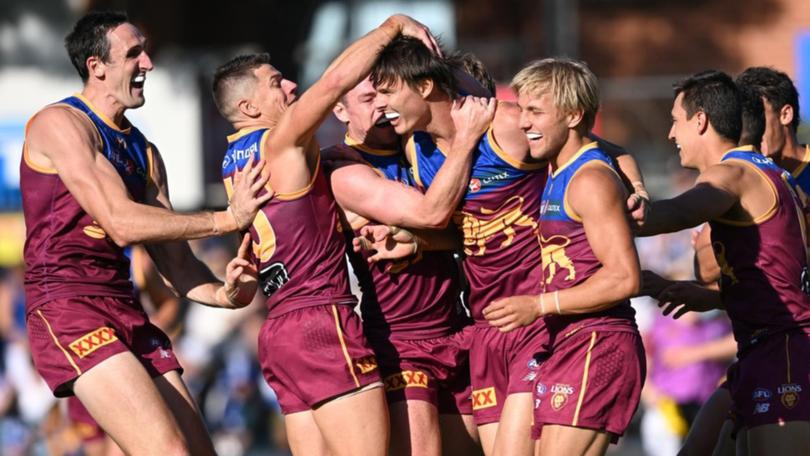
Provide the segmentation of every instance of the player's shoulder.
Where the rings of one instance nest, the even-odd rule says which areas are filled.
[[[44,107],[32,116],[28,123],[28,130],[46,128],[52,129],[71,128],[85,128],[90,130],[94,127],[88,116],[76,108],[72,106],[62,103],[55,103]]]
[[[506,125],[510,125],[517,126],[520,118],[520,108],[516,103],[508,101],[499,100],[497,103],[496,112],[492,123],[497,126]]]

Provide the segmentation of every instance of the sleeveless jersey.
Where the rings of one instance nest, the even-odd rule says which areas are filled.
[[[463,265],[470,287],[470,310],[476,323],[488,325],[481,311],[495,299],[527,294],[539,294],[542,275],[540,250],[537,235],[540,194],[545,177],[545,164],[527,164],[512,159],[496,144],[491,127],[480,140],[475,151],[469,185],[460,208],[454,213],[453,220],[460,230],[463,237],[465,257]],[[414,178],[421,188],[429,187],[446,158],[428,133],[416,132],[409,141],[406,149],[414,169]]]
[[[755,170],[770,184],[775,200],[774,204],[767,212],[750,223],[720,218],[710,222],[712,246],[721,269],[721,299],[731,319],[735,337],[742,351],[756,341],[756,337],[810,325],[810,300],[808,296],[807,257],[804,243],[805,225],[796,191],[797,184],[790,175],[771,160],[753,151],[751,147],[740,147],[727,152],[720,161],[739,161]]]
[[[20,182],[27,235],[24,248],[25,270],[25,286],[28,311],[50,300],[74,296],[98,296],[131,297],[134,292],[130,280],[130,262],[123,249],[115,244],[69,192],[55,170],[43,168],[30,161],[25,144],[20,169]],[[78,93],[57,103],[70,106],[84,113],[93,123],[101,141],[103,154],[117,170],[133,200],[143,202],[152,167],[152,153],[150,144],[136,127],[121,129]]]
[[[571,288],[583,282],[602,268],[588,241],[582,221],[573,213],[566,198],[569,185],[576,174],[585,164],[596,163],[606,166],[615,172],[612,159],[600,149],[595,141],[582,147],[569,161],[550,174],[543,191],[540,215],[540,240],[542,247],[542,267],[544,274],[544,291],[549,292]],[[634,312],[628,300],[624,300],[609,309],[594,313],[578,315],[550,315],[545,318],[550,331],[557,333],[570,331],[580,327],[599,327],[605,330],[627,328],[635,328]],[[553,309],[553,300],[545,299],[545,309]]]
[[[336,204],[320,167],[319,160],[309,185],[300,191],[286,194],[278,193],[260,209],[249,229],[252,240],[251,256],[259,272],[260,288],[267,297],[266,303],[271,317],[306,307],[331,304],[355,304],[356,300],[349,289],[342,230],[338,217]],[[228,137],[228,148],[223,161],[222,174],[228,195],[232,194],[232,179],[237,168],[243,168],[252,154],[256,162],[268,155],[263,146],[267,135],[272,133],[267,129],[247,129]]]
[[[460,308],[459,297],[459,279],[456,265],[451,252],[427,251],[404,268],[395,272],[386,272],[387,262],[369,265],[366,259],[369,255],[350,252],[349,257],[362,290],[361,307],[365,333],[369,337],[389,337],[393,339],[424,339],[446,336],[464,323],[457,312]],[[344,144],[356,150],[367,164],[383,177],[414,188],[415,183],[409,166],[400,152],[395,150],[377,150],[353,141],[347,136]],[[359,235],[361,226],[355,227],[355,235]]]

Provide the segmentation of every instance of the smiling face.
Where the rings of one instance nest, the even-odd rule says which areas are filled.
[[[668,138],[675,143],[676,147],[679,152],[680,160],[682,167],[697,169],[697,158],[699,151],[700,122],[705,120],[705,114],[699,111],[694,114],[691,118],[687,118],[687,112],[682,104],[684,95],[682,91],[675,99],[671,110],[672,124]]]
[[[368,78],[346,93],[333,111],[340,121],[346,123],[350,137],[365,144],[370,147],[381,149],[393,149],[397,147],[399,138],[383,111],[375,108],[375,100],[377,92]]]
[[[382,111],[397,134],[405,136],[425,126],[429,115],[429,107],[426,98],[433,86],[423,80],[418,91],[399,79],[397,82],[377,87],[377,94],[373,108]]]
[[[146,51],[146,39],[134,25],[126,22],[107,32],[107,40],[110,46],[109,60],[105,62],[97,57],[93,57],[91,73],[104,85],[106,90],[115,100],[119,104],[128,109],[141,107],[146,100],[144,96],[144,84],[146,80],[146,73],[153,70],[152,61]]]
[[[570,129],[569,125],[573,120],[571,114],[566,114],[555,105],[552,94],[548,91],[536,91],[529,93],[523,90],[518,96],[518,105],[521,111],[520,120],[520,127],[526,134],[529,144],[530,154],[534,159],[547,160],[557,156],[569,138]]]
[[[297,99],[296,88],[297,90],[297,84],[284,78],[280,72],[272,66],[268,64],[263,64],[254,70],[255,82],[255,87],[251,96],[250,102],[254,104],[259,111],[261,117],[275,121],[277,121],[290,105],[294,103]]]

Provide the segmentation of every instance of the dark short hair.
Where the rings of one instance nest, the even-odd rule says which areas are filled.
[[[112,29],[123,23],[129,22],[127,15],[121,12],[103,11],[94,11],[85,15],[75,24],[73,30],[65,37],[65,46],[72,64],[79,74],[84,83],[89,79],[89,72],[86,65],[87,59],[94,56],[99,57],[104,63],[109,61],[110,44],[106,34]]]
[[[721,136],[737,144],[740,138],[742,126],[742,119],[740,93],[732,78],[728,74],[714,70],[708,70],[688,77],[674,84],[675,95],[683,94],[682,104],[689,120],[698,112],[704,112],[715,131]]]
[[[266,64],[270,64],[270,55],[267,53],[256,53],[252,54],[245,54],[237,56],[217,68],[214,75],[212,86],[212,90],[215,103],[220,112],[225,114],[228,108],[228,102],[229,90],[233,84],[245,78],[255,78],[253,71],[259,67]]]
[[[493,78],[482,61],[474,54],[467,52],[455,51],[446,58],[452,67],[461,69],[471,76],[475,80],[494,97],[496,94],[496,85]]]
[[[765,129],[765,119],[764,106],[761,95],[754,87],[747,85],[741,85],[738,81],[737,85],[740,92],[742,120],[742,127],[739,145],[754,145],[758,150],[762,140]]]
[[[763,97],[777,110],[779,110],[786,105],[790,105],[793,109],[794,115],[791,127],[796,129],[800,123],[799,110],[799,97],[797,89],[788,75],[773,68],[767,67],[749,67],[740,74],[737,78],[737,84],[741,86],[749,86],[758,91],[759,95]]]
[[[400,35],[393,40],[380,51],[374,65],[371,75],[371,80],[375,87],[403,82],[412,88],[416,88],[419,83],[425,80],[432,80],[435,86],[452,98],[457,98],[457,85],[452,68],[447,60],[436,55],[419,40],[415,38]]]

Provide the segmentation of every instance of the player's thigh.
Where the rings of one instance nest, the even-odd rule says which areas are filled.
[[[291,453],[296,456],[300,455],[305,456],[330,456],[331,454],[318,426],[315,421],[312,410],[308,410],[300,412],[291,413],[284,416],[287,438],[290,448]]]
[[[729,391],[725,388],[718,388],[702,406],[690,428],[679,455],[684,456],[701,456],[710,454],[718,442],[718,438],[721,434],[721,430],[728,418],[732,400]],[[730,430],[725,437],[730,439]],[[731,447],[733,455],[733,443]]]
[[[109,357],[78,377],[73,387],[74,392],[96,421],[122,448],[127,454],[183,454],[188,452],[186,440],[175,418],[152,380],[138,359],[132,353],[124,351]]]
[[[531,437],[531,431],[533,420],[533,397],[531,392],[525,393],[514,393],[507,396],[502,410],[493,454],[497,456],[519,456],[524,455],[528,456],[533,455],[534,441]]]
[[[477,426],[481,447],[485,455],[489,456],[493,455],[495,448],[495,443],[499,425],[499,423],[495,422]]]
[[[470,414],[439,414],[439,426],[441,433],[441,438],[442,454],[449,455],[455,454],[474,455],[479,455],[483,454],[481,446],[479,434],[472,415]]]
[[[194,455],[215,454],[213,444],[195,402],[177,370],[173,370],[153,379],[163,398],[172,412],[188,442],[190,449]]]
[[[736,455],[743,456],[747,454],[747,449],[741,451],[741,448],[747,448],[747,444],[744,437],[738,436],[736,440],[732,436],[735,426],[732,420],[728,419],[723,422],[722,426],[714,437],[715,441],[714,446],[711,452],[712,456],[734,456]],[[698,456],[710,453],[699,453],[694,451],[688,454]],[[707,442],[711,436],[707,435]]]
[[[746,429],[747,433],[748,455],[753,456],[773,455],[788,456],[810,455],[810,422],[804,421],[792,421],[781,424],[769,424]]]
[[[559,425],[544,425],[542,436],[539,441],[539,455],[544,456],[564,455],[577,456],[599,456],[604,455],[609,445],[612,436],[609,432]]]
[[[368,386],[328,401],[315,408],[313,412],[314,419],[331,452],[336,456],[351,456],[361,454],[371,456],[377,455],[384,456],[388,450],[389,424],[389,417],[385,399],[384,391],[381,384]]]
[[[439,431],[439,422],[437,408],[429,402],[418,400],[395,401],[389,405],[391,436],[390,454],[395,456],[400,455],[439,455],[441,451],[441,443],[442,437]]]

